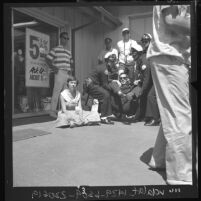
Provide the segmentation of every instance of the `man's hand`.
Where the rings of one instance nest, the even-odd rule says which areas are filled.
[[[178,34],[189,35],[190,33],[190,17],[187,17],[179,15],[179,11],[177,6],[171,6],[171,7],[163,9],[162,12],[163,17],[164,21],[164,22],[168,28],[172,31],[177,33]]]
[[[138,85],[140,81],[141,80],[135,80],[134,83],[134,85]]]
[[[122,97],[126,97],[127,96],[123,93],[121,92],[123,91],[118,91],[118,95]]]
[[[57,74],[58,72],[58,68],[57,68],[53,66],[51,68],[51,72],[54,72],[52,73]]]

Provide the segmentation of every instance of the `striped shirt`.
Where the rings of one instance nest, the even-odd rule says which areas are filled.
[[[47,59],[51,60],[53,65],[55,65],[53,66],[59,69],[70,71],[71,69],[70,63],[71,57],[72,59],[71,52],[69,50],[65,49],[64,48],[62,45],[60,45],[56,47],[51,50],[47,56]]]

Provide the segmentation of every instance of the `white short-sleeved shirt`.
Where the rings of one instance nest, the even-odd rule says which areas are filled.
[[[118,58],[118,53],[117,49],[113,48],[109,49],[111,50],[105,50],[107,49],[102,50],[98,57],[98,60],[104,63],[105,62],[105,58],[104,58],[107,53],[109,52],[113,52],[116,56],[117,60]]]
[[[129,56],[131,49],[131,47],[134,46],[136,46],[134,45],[138,43],[134,40],[130,39],[129,40],[128,42],[124,42],[123,40],[119,41],[117,44],[119,55],[119,62],[124,64],[127,63],[132,63],[134,60],[132,56],[130,54]]]
[[[187,19],[190,18],[190,6],[188,5],[166,5],[162,6],[154,6],[153,11],[153,39],[150,44],[147,53],[147,58],[160,55],[168,55],[177,57],[180,61],[189,65],[190,65],[191,61],[191,57],[190,50],[191,52],[190,41],[190,36],[185,35],[183,34],[179,34],[179,35],[172,31],[168,30],[168,28],[164,22],[163,19],[162,14],[162,10],[168,8],[172,6],[177,6],[178,8],[178,15],[182,16]]]

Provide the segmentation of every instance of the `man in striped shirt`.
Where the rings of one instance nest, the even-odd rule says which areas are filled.
[[[52,49],[46,57],[47,62],[51,70],[55,73],[54,86],[52,97],[51,106],[50,116],[57,118],[57,107],[60,93],[68,77],[72,74],[71,71],[71,53],[70,51],[66,49],[67,42],[69,39],[68,34],[67,32],[63,32],[61,33],[60,34],[60,45]]]

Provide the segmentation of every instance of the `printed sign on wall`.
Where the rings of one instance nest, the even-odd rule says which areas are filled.
[[[26,86],[29,87],[44,87],[48,88],[49,86],[49,71],[48,66],[45,60],[46,55],[49,51],[50,46],[49,35],[27,28],[26,29],[26,79]]]

